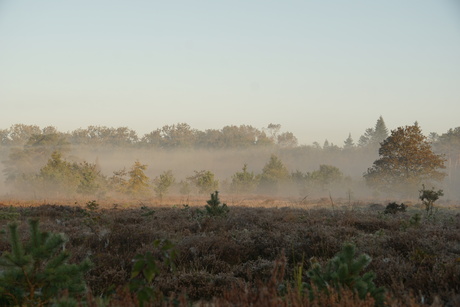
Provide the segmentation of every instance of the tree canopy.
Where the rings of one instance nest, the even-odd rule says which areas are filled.
[[[419,126],[415,124],[411,126],[400,127],[395,130],[391,131],[391,135],[382,143],[379,152],[380,158],[375,161],[372,167],[368,169],[364,176],[368,184],[373,187],[384,191],[401,193],[414,192],[423,183],[431,183],[434,181],[442,181],[446,175],[438,169],[445,168],[444,163],[445,159],[440,155],[436,155],[432,150],[431,146],[426,137],[422,134]]]

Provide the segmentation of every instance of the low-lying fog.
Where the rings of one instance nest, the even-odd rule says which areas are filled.
[[[388,199],[396,196],[377,194],[367,187],[362,176],[378,157],[377,151],[368,151],[360,150],[344,152],[329,152],[309,146],[285,149],[273,147],[239,150],[235,149],[217,150],[192,149],[184,150],[159,150],[144,148],[129,148],[79,147],[73,146],[70,152],[64,154],[63,158],[68,161],[97,163],[103,175],[111,177],[114,172],[124,168],[129,171],[136,160],[148,166],[145,173],[151,181],[163,172],[171,170],[177,183],[193,175],[195,171],[208,170],[214,173],[219,182],[219,189],[224,193],[230,193],[229,186],[235,173],[242,171],[243,165],[247,164],[247,170],[256,174],[261,174],[264,167],[268,162],[273,154],[281,160],[290,173],[300,171],[305,174],[317,171],[322,164],[337,167],[343,174],[343,180],[339,183],[320,188],[301,189],[293,183],[282,185],[275,195],[284,197],[301,198],[308,196],[309,198],[330,197],[358,200],[376,198]],[[445,191],[445,199],[460,199],[460,192],[454,188],[455,182],[450,178],[446,178],[442,187]],[[12,197],[21,197],[17,190],[13,192],[3,179],[0,185],[0,193]],[[9,151],[3,150],[2,155],[2,161],[8,161]],[[36,172],[44,165],[42,161],[42,165],[34,165]],[[2,175],[8,165],[3,163]],[[408,198],[416,199],[418,195],[414,194]]]

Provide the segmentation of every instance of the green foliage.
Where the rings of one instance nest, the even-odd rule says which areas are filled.
[[[423,183],[422,188],[419,192],[420,193],[419,198],[423,203],[425,206],[426,212],[429,217],[433,214],[434,202],[444,195],[442,190],[435,191],[434,187],[433,186],[431,190],[426,189],[424,184]]]
[[[214,190],[218,189],[219,183],[217,179],[215,179],[215,175],[211,171],[207,171],[204,170],[200,171],[194,171],[196,175],[186,178],[191,182],[197,187],[199,195],[200,194],[202,194],[209,193]]]
[[[179,193],[182,195],[189,195],[191,192],[191,187],[189,182],[187,181],[181,180],[179,183]]]
[[[86,204],[86,209],[90,210],[91,211],[96,211],[99,207],[100,205],[94,200],[90,201],[89,200]]]
[[[224,203],[221,203],[218,195],[219,191],[215,191],[215,193],[211,193],[211,199],[207,201],[207,205],[205,206],[206,214],[210,216],[225,216],[228,214],[229,210],[228,206]]]
[[[75,163],[73,168],[77,169],[79,176],[79,183],[77,187],[77,193],[87,195],[94,195],[98,192],[102,192],[102,190],[106,185],[106,178],[102,175],[97,163],[92,164],[85,161],[77,165]]]
[[[399,212],[405,212],[407,207],[404,203],[398,204],[396,202],[392,202],[387,205],[384,211],[384,214],[395,214]]]
[[[49,304],[64,290],[74,296],[86,290],[83,275],[90,269],[90,261],[84,261],[79,264],[67,264],[70,254],[62,249],[65,240],[63,235],[39,231],[39,220],[30,220],[30,241],[23,245],[19,237],[17,224],[9,224],[11,252],[4,252],[0,258],[0,265],[2,269],[0,275],[0,305],[5,306],[40,306]]]
[[[288,170],[282,162],[276,155],[272,154],[269,160],[265,165],[260,176],[259,187],[260,190],[267,193],[277,193],[279,186],[282,182],[286,182],[290,178]]]
[[[177,256],[177,252],[173,243],[167,240],[155,240],[153,244],[154,252],[148,252],[144,254],[137,254],[133,260],[133,265],[131,273],[131,278],[129,284],[129,289],[136,294],[141,307],[157,298],[158,292],[154,286],[154,279],[161,273],[162,269],[175,270],[175,266],[174,261]]]
[[[19,218],[20,217],[20,213],[12,206],[8,206],[10,207],[0,208],[0,220],[8,220],[13,221]]]
[[[328,261],[324,268],[318,263],[313,264],[307,275],[310,279],[312,286],[310,293],[311,299],[313,301],[315,291],[329,293],[330,289],[332,288],[338,291],[342,289],[346,288],[356,293],[360,299],[365,299],[368,294],[374,298],[377,306],[383,306],[384,302],[384,288],[377,288],[373,282],[375,275],[373,272],[368,272],[361,275],[361,271],[367,267],[371,261],[371,258],[365,254],[358,256],[355,255],[355,246],[349,243],[344,245],[342,249],[335,257]]]
[[[326,165],[322,164],[321,166],[320,164],[319,170],[314,171],[309,175],[309,179],[315,184],[320,186],[323,190],[329,188],[331,184],[338,183],[343,179],[343,174],[340,170],[340,169],[334,166],[330,165]]]
[[[173,184],[174,184],[175,180],[174,176],[171,170],[168,170],[159,175],[154,181],[154,190],[158,198],[159,196],[160,200],[162,200],[164,195],[165,196],[168,192],[168,191]]]
[[[243,169],[242,167],[242,172],[237,172],[232,176],[231,189],[234,193],[249,193],[253,192],[258,182],[258,180],[257,176],[255,176],[253,172],[248,172],[247,169],[247,164],[244,164]]]
[[[46,191],[52,191],[58,194],[62,194],[66,195],[75,193],[77,189],[80,182],[80,178],[77,165],[71,163],[64,160],[60,152],[56,151],[52,153],[50,158],[47,163],[44,167],[40,169],[38,176],[38,180],[40,180],[43,186]]]

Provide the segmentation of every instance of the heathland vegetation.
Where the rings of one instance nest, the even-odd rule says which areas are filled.
[[[16,125],[0,131],[0,147],[5,185],[0,203],[0,227],[5,230],[0,240],[0,304],[7,306],[188,306],[193,305],[232,306],[393,306],[460,305],[460,211],[458,206],[460,177],[460,128],[451,129],[444,134],[424,136],[418,123],[388,131],[381,116],[373,128],[368,128],[356,143],[350,134],[341,147],[325,141],[323,145],[300,146],[292,132],[281,132],[281,125],[271,124],[261,130],[248,126],[228,126],[218,130],[197,131],[186,124],[166,126],[140,137],[128,128],[91,127],[65,133],[50,127],[42,129],[36,126]]]

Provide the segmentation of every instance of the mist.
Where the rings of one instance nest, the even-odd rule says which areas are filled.
[[[144,173],[148,178],[149,189],[148,197],[154,197],[153,185],[155,179],[170,170],[175,180],[167,196],[181,195],[179,184],[188,181],[199,171],[210,171],[218,183],[216,187],[221,193],[239,196],[278,197],[313,200],[323,198],[345,199],[349,202],[374,201],[385,199],[404,199],[417,200],[418,190],[414,189],[396,193],[378,193],[367,185],[363,176],[378,157],[379,143],[389,135],[381,116],[375,127],[367,129],[356,146],[350,136],[342,148],[327,142],[322,145],[298,145],[295,136],[289,132],[280,132],[281,126],[272,124],[265,129],[259,130],[250,126],[227,126],[219,130],[198,131],[184,124],[163,127],[139,138],[135,131],[126,128],[90,127],[67,133],[61,133],[51,126],[41,129],[37,126],[17,125],[2,131],[4,143],[0,148],[1,169],[0,194],[5,198],[31,198],[76,197],[76,189],[58,188],[65,179],[61,174],[50,174],[45,166],[50,164],[53,152],[60,152],[60,157],[52,163],[64,164],[68,169],[60,172],[80,172],[82,167],[93,168],[105,183],[105,188],[98,187],[77,196],[82,197],[120,197],[108,183],[119,171],[129,172],[136,161],[146,166]],[[273,156],[277,158],[286,174],[270,188],[255,188],[249,192],[236,191],[232,182],[236,174],[245,168],[249,175],[260,180],[265,168]],[[458,172],[459,164],[454,153],[449,153],[445,171],[449,176],[435,187],[445,190],[444,200],[460,200],[460,192],[456,188],[460,180]],[[452,129],[440,136],[432,136],[434,141],[433,149],[440,154],[445,154],[443,136],[457,133]],[[336,172],[336,178],[313,180],[322,167],[327,171]],[[192,188],[191,194],[198,194]]]

